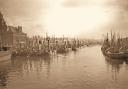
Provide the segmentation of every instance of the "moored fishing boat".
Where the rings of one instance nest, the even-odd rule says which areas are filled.
[[[34,54],[32,55],[31,53],[31,56],[48,56],[50,55],[50,52],[48,51],[37,51],[39,52],[34,52]]]
[[[127,48],[128,44],[127,46],[127,40],[123,39],[125,38],[120,38],[119,34],[116,38],[116,34],[114,32],[114,36],[111,32],[111,38],[110,40],[107,33],[107,37],[105,39],[103,44],[101,48],[103,55],[109,58],[114,59],[127,59],[128,57],[128,52]]]
[[[58,50],[57,48],[57,53],[65,53],[69,51],[68,48],[59,48]]]
[[[78,49],[76,47],[72,47],[72,51],[77,51]]]
[[[102,49],[102,51],[104,55],[104,56],[108,57],[112,59],[124,59],[128,58],[128,53],[121,52],[115,53],[113,53],[106,49],[107,50]]]

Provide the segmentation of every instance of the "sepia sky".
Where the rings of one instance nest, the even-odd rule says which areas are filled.
[[[98,38],[102,37],[102,34],[108,32],[106,31],[115,30],[124,34],[126,37],[128,34],[128,1],[126,0],[0,0],[0,9],[1,11],[4,15],[5,20],[6,20],[8,25],[14,25],[12,26],[22,25],[23,27],[23,31],[27,33],[31,36],[32,35],[37,35],[35,34],[43,35],[47,32],[50,34],[56,34],[56,36],[62,36],[62,35],[74,37],[81,37]]]

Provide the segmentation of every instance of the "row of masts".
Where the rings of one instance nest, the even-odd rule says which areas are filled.
[[[20,43],[16,46],[12,48],[12,51],[14,55],[33,55],[31,56],[39,55],[37,56],[43,55],[61,53],[66,53],[72,50],[75,51],[79,48],[80,48],[88,44],[89,42],[86,41],[82,39],[79,39],[64,37],[65,36],[61,37],[57,37],[53,36],[51,37],[46,34],[46,36],[45,37],[35,36],[34,36],[30,38],[29,37],[26,44],[22,43]]]
[[[128,50],[128,38],[123,38],[119,33],[115,33],[114,31],[114,34],[111,30],[111,35],[109,36],[108,32],[104,40],[103,45],[105,48],[109,48],[111,52],[116,53],[123,52],[126,51],[124,52],[128,51],[127,48]]]

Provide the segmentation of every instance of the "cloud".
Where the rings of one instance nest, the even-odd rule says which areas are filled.
[[[96,13],[99,12],[99,18],[95,19],[98,21],[101,20],[100,17],[109,19],[107,20],[110,20],[106,23],[97,28],[99,33],[95,33],[98,35],[103,32],[108,31],[111,29],[116,29],[116,31],[119,30],[117,31],[128,33],[128,0],[0,0],[0,12],[1,10],[4,15],[5,19],[6,20],[8,25],[22,25],[23,27],[23,31],[27,32],[29,35],[34,34],[44,34],[41,32],[45,32],[49,29],[46,28],[48,28],[53,31],[52,32],[56,31],[60,32],[64,32],[67,30],[62,31],[62,29],[66,29],[72,26],[73,29],[77,27],[80,30],[85,28],[79,28],[78,25],[73,26],[75,25],[73,23],[77,24],[78,23],[84,27],[88,24],[85,23],[89,21],[85,21],[88,20],[90,21],[89,25],[91,26],[91,22],[96,16],[94,16],[98,14]],[[83,35],[85,34],[86,36],[86,30],[85,32],[82,30]],[[46,25],[48,25],[50,24],[52,26],[46,27]],[[48,21],[45,20],[49,20],[49,23],[47,24]],[[76,32],[77,34],[77,30],[72,32]],[[90,9],[88,8],[94,8],[92,9],[88,10]],[[97,8],[101,8],[102,9],[97,9]],[[83,13],[87,13],[88,14],[83,14]],[[74,22],[74,21],[78,21],[79,22]],[[53,25],[54,29],[52,27]],[[82,19],[85,18],[87,19]],[[91,21],[90,20],[88,19],[91,19]],[[57,25],[60,24],[59,26]]]

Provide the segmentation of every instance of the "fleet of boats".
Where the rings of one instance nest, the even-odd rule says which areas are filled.
[[[59,38],[55,37],[51,37],[47,35],[44,37],[37,36],[33,36],[33,37],[28,39],[27,42],[28,43],[18,43],[18,44],[11,47],[4,47],[5,45],[1,43],[0,46],[0,61],[4,61],[10,59],[12,58],[10,57],[19,56],[24,56],[28,57],[39,56],[50,56],[50,55],[67,53],[71,51],[77,51],[78,49],[83,47],[86,46],[88,47],[89,45],[98,44],[96,41],[91,41],[83,39],[79,39],[71,38],[63,37]]]
[[[62,53],[66,53],[70,51],[76,51],[80,48],[86,45],[88,48],[90,44],[91,45],[92,44],[88,42],[88,41],[75,39],[61,38],[53,38],[47,37],[42,39],[38,37],[34,37],[28,40],[30,41],[26,42],[28,43],[23,45],[21,43],[17,44],[19,45],[14,47],[8,48],[10,47],[2,47],[1,45],[0,50],[0,61],[4,61],[12,58],[10,57],[13,56],[45,56],[49,55],[53,53],[53,54],[56,53],[54,54]],[[106,38],[105,38],[101,49],[103,53],[105,56],[113,59],[117,59],[128,58],[128,51],[122,49],[124,48],[122,47],[124,43],[122,38],[121,37],[117,37],[116,39],[116,35],[111,35],[111,39],[109,39],[108,34],[107,34]],[[95,45],[95,42],[94,43]]]
[[[35,37],[30,38],[27,43],[28,44],[20,44],[20,43],[15,47],[12,48],[12,55],[18,56],[16,55],[21,56],[21,55],[24,56],[41,56],[48,55],[52,53],[54,54],[57,53],[66,53],[72,50],[72,51],[76,51],[77,49],[78,48],[79,48],[85,45],[86,43],[86,41],[78,39],[70,39],[65,37],[61,38],[52,37],[48,36],[44,37],[43,38],[38,36],[33,36]]]
[[[15,48],[15,50],[11,49],[7,47],[0,47],[0,62],[3,61],[10,59],[11,59],[12,54],[14,56],[22,56],[20,55],[25,56],[23,55],[29,56],[27,55],[32,56],[40,56],[49,55],[51,53],[65,53],[71,50],[73,51],[77,51],[78,49],[79,48],[85,45],[89,45],[83,41],[77,40],[71,40],[71,41],[63,39],[61,40],[50,38],[49,37],[49,41],[47,38],[42,40],[37,39],[36,40],[36,42],[34,38],[32,42],[33,43],[26,44],[28,45],[24,47],[26,48],[19,47],[21,48]],[[109,36],[108,32],[107,35],[106,35],[102,45],[101,50],[103,54],[106,58],[115,59],[127,59],[128,57],[128,38],[122,38],[119,34],[113,33],[111,31],[111,35]],[[34,43],[35,41],[35,45]],[[38,40],[38,43],[37,41]]]

